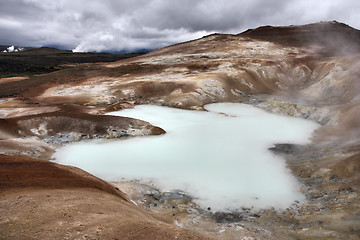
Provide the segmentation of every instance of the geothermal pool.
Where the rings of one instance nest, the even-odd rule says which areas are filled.
[[[215,211],[232,211],[243,207],[266,208],[272,207],[282,209],[289,207],[295,200],[304,202],[305,198],[299,190],[299,183],[286,167],[285,160],[268,150],[274,143],[286,143],[305,144],[309,142],[309,136],[319,125],[311,121],[271,114],[248,105],[231,103],[218,103],[205,106],[207,112],[183,110],[159,106],[143,105],[131,109],[110,113],[109,115],[123,116],[141,119],[149,122],[166,130],[166,134],[159,136],[148,136],[112,141],[92,141],[76,143],[68,145],[59,150],[55,155],[57,162],[78,167],[108,181],[137,180],[143,183],[151,183],[163,191],[180,189],[192,195],[197,203],[204,208],[210,207]]]

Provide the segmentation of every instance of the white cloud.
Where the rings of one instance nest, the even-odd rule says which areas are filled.
[[[80,51],[131,50],[143,48],[156,48],[200,37],[214,32],[231,33],[238,33],[247,29],[265,25],[278,25],[303,24],[321,21],[335,20],[349,24],[356,28],[360,28],[360,23],[358,19],[360,8],[360,0],[264,0],[226,0],[222,1],[214,0],[184,0],[180,1],[162,0],[75,0],[13,0],[11,1],[0,1],[0,44],[9,44],[29,46],[55,45]]]
[[[1,19],[0,17],[0,28],[7,28],[11,29],[20,28],[22,25],[22,23],[16,20],[10,19]]]

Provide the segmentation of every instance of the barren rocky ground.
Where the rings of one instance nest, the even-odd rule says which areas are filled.
[[[0,78],[0,235],[2,239],[173,239],[212,239],[360,239],[359,189],[360,175],[360,85],[359,81],[360,67],[360,32],[344,24],[331,21],[302,26],[277,27],[265,26],[236,35],[215,34],[196,40],[160,49],[145,55],[110,63],[81,64],[75,67],[46,74],[17,78]],[[313,135],[311,144],[304,146],[279,144],[271,150],[284,156],[290,169],[303,185],[303,191],[309,201],[303,205],[296,204],[281,212],[269,209],[254,213],[246,209],[237,213],[216,213],[198,208],[190,201],[177,200],[159,201],[165,194],[149,187],[134,183],[119,183],[115,186],[94,177],[79,169],[49,162],[53,153],[60,146],[70,142],[96,138],[117,138],[164,134],[162,129],[140,120],[101,115],[107,112],[131,107],[137,104],[154,104],[201,111],[203,105],[215,102],[244,102],[275,113],[314,120],[322,125]]]

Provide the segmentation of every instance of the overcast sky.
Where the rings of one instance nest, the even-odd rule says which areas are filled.
[[[77,51],[115,51],[126,50],[131,51],[142,48],[153,49],[184,41],[195,39],[215,32],[224,33],[239,33],[249,28],[253,28],[263,25],[294,25],[333,20],[345,23],[360,30],[360,0],[354,0],[0,0],[0,45],[14,45],[40,47],[49,45]]]

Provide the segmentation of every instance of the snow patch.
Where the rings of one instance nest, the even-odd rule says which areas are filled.
[[[13,46],[10,46],[5,50],[2,52],[17,52],[24,51],[24,48],[22,47],[16,47],[12,45]]]

